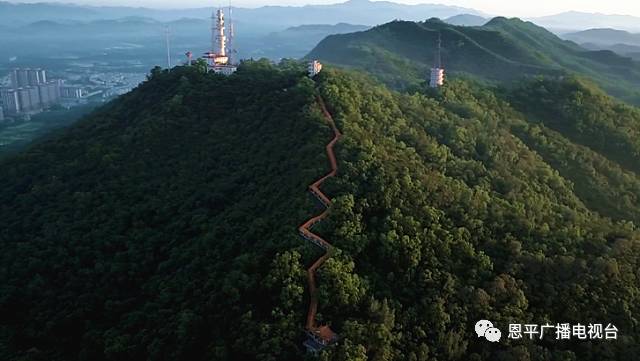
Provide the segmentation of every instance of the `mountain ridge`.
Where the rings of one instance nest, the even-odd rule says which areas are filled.
[[[268,6],[253,8],[232,7],[235,19],[251,24],[261,24],[280,29],[286,27],[306,24],[329,23],[335,24],[340,22],[373,25],[389,21],[395,18],[422,19],[432,16],[448,17],[464,13],[478,15],[484,15],[480,12],[472,9],[453,6],[430,4],[409,5],[384,1],[359,0],[325,5],[283,6]],[[47,4],[40,6],[36,4],[14,4],[0,1],[0,21],[5,24],[10,25],[22,24],[42,20],[85,20],[110,19],[131,16],[149,17],[161,21],[171,21],[181,17],[194,18],[209,18],[213,8],[169,9],[157,9],[136,7],[94,7],[90,6]],[[367,14],[360,11],[364,6],[368,9]]]
[[[640,34],[636,33],[632,33],[627,31],[609,28],[600,28],[596,29],[588,29],[583,31],[564,34],[562,37],[573,41],[577,43],[593,43],[605,45],[625,44],[632,45],[636,45],[640,46]]]
[[[585,30],[590,28],[609,27],[617,28],[623,30],[633,30],[640,31],[640,17],[628,15],[595,13],[576,11],[569,11],[561,13],[547,16],[529,18],[533,21],[543,26],[554,29],[557,31],[572,30]]]
[[[453,26],[438,20],[419,22],[397,21],[378,26],[364,32],[348,35],[335,35],[328,37],[309,53],[308,58],[316,58],[339,65],[358,68],[371,72],[387,83],[397,88],[414,87],[424,81],[434,58],[436,41],[439,33],[443,40],[442,56],[448,75],[462,75],[490,81],[513,81],[525,76],[535,76],[539,75],[558,76],[571,73],[577,73],[593,78],[613,94],[632,102],[640,102],[640,96],[634,89],[640,82],[640,64],[610,51],[589,51],[570,41],[563,40],[547,30],[532,23],[513,18],[496,17],[480,27]]]

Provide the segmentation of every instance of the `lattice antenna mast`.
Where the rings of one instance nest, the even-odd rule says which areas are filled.
[[[166,27],[165,32],[166,41],[167,61],[167,66],[170,71],[171,68],[171,59],[170,40],[170,28],[168,27]]]
[[[210,51],[214,53],[215,53],[216,46],[217,26],[217,15],[215,9],[212,13],[211,18],[211,44]]]
[[[229,2],[228,14],[229,30],[229,35],[227,43],[227,51],[229,58],[229,63],[233,64],[233,60],[232,58],[235,51],[234,47],[235,45],[235,35],[234,24],[232,15],[232,11],[231,0]]]

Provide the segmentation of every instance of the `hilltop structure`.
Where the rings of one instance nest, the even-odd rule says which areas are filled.
[[[230,38],[227,38],[226,32],[224,11],[222,9],[218,9],[212,16],[212,51],[205,53],[204,59],[205,58],[209,60],[209,69],[214,72],[221,74],[228,75],[233,74],[238,68],[232,63],[230,55],[234,51],[228,47],[231,42],[232,44],[233,32],[233,24],[230,25],[231,33]]]
[[[320,73],[323,67],[323,65],[317,60],[313,60],[308,63],[308,67],[307,69],[309,77],[313,78],[315,76]]]
[[[429,84],[431,88],[438,88],[444,85],[445,70],[442,66],[441,51],[441,37],[439,33],[438,37],[436,53],[435,57],[434,64],[430,71],[430,77]]]

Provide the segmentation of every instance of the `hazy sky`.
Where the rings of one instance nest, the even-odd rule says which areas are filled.
[[[393,0],[393,1],[411,4],[422,3],[438,3],[472,8],[483,11],[492,15],[505,15],[525,17],[532,16],[548,15],[570,10],[590,12],[598,12],[610,14],[620,14],[640,16],[640,0],[436,0],[432,1],[416,0]],[[93,0],[8,0],[14,2],[53,2],[78,3],[94,5],[116,5],[139,6],[169,8],[226,5],[229,0]],[[302,5],[310,3],[321,4],[343,2],[343,0],[232,0],[234,6],[251,7],[266,5]]]

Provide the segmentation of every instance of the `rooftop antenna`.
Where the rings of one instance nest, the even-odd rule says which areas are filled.
[[[170,30],[168,26],[167,26],[165,30],[166,41],[167,59],[167,65],[170,72],[171,66],[171,60],[170,41]]]

